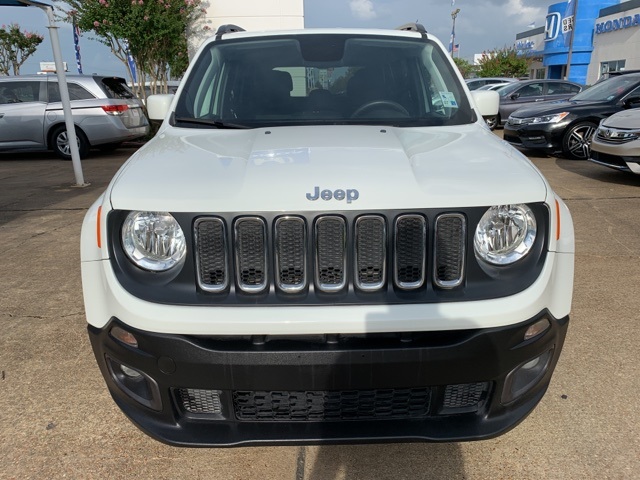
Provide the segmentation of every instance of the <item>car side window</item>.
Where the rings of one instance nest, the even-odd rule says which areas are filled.
[[[580,92],[580,87],[575,85],[558,82],[552,82],[548,84],[547,91],[547,95],[557,95],[576,94]]]
[[[4,82],[0,83],[0,104],[7,104],[33,102],[39,101],[39,81],[21,81],[19,82]]]
[[[68,83],[68,88],[70,100],[80,100],[91,99],[95,98],[93,95],[80,85],[73,83]],[[61,100],[59,88],[57,82],[50,82],[48,85],[48,103],[60,102]]]
[[[539,96],[543,94],[542,84],[538,83],[532,83],[534,84],[525,85],[516,92],[519,94],[519,97]]]

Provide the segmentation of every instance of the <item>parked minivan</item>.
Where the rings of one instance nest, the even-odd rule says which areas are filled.
[[[0,151],[52,150],[63,159],[71,158],[57,77],[53,75],[0,76]],[[68,75],[67,80],[80,156],[85,158],[91,147],[113,149],[125,141],[144,137],[149,131],[149,124],[142,108],[142,104],[133,94],[122,77]]]

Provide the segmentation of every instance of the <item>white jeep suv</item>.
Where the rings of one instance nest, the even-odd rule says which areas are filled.
[[[201,47],[176,94],[148,98],[149,117],[165,119],[157,135],[127,161],[87,214],[82,231],[82,274],[89,335],[100,370],[116,403],[137,426],[158,440],[175,445],[196,446],[416,440],[445,441],[488,438],[503,433],[519,423],[543,397],[559,357],[567,329],[572,296],[574,243],[571,214],[537,169],[524,156],[491,133],[482,118],[498,111],[497,93],[486,90],[471,94],[441,43],[415,23],[396,30],[333,29],[250,33],[227,25]]]

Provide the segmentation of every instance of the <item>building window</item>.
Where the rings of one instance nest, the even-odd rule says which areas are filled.
[[[624,71],[625,67],[626,60],[617,60],[613,61],[603,62],[600,65],[600,77],[608,77],[609,72],[613,72]]]

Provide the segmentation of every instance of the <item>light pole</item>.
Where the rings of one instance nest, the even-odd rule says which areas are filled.
[[[452,22],[453,20],[452,28],[451,41],[450,52],[452,57],[454,56],[455,44],[455,25],[456,19],[458,15],[460,12],[460,8],[458,8],[451,12]]]

